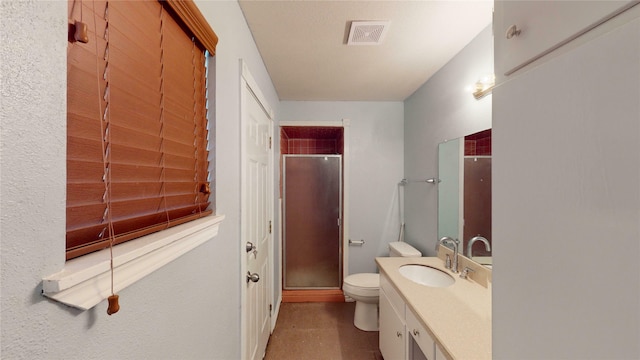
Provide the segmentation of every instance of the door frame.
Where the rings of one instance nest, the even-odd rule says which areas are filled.
[[[350,216],[348,210],[349,208],[350,180],[350,119],[344,118],[340,121],[279,121],[278,125],[279,129],[284,126],[301,127],[338,127],[343,128],[343,148],[342,159],[343,163],[342,184],[343,191],[342,192],[343,199],[342,206],[343,212],[341,237],[343,242],[342,247],[342,281],[347,276],[349,267],[348,266],[349,253],[348,236],[349,232]],[[280,251],[279,264],[279,273],[281,279],[283,274],[283,258],[284,254],[283,245],[283,233],[281,229],[278,234],[278,247]],[[282,208],[284,205],[278,195],[279,201],[279,211],[282,215]],[[278,158],[281,162],[282,155],[278,145]],[[280,226],[282,226],[282,216],[280,216]],[[282,292],[282,282],[279,291]]]
[[[246,154],[245,147],[246,141],[245,124],[247,111],[246,106],[247,100],[244,95],[243,87],[249,87],[267,115],[270,121],[269,133],[271,144],[269,154],[270,167],[268,174],[267,194],[268,194],[267,204],[273,204],[274,198],[273,193],[274,163],[273,128],[274,112],[252,75],[244,59],[240,59],[240,164],[240,210],[240,240],[238,246],[240,257],[240,285],[241,290],[240,297],[241,305],[240,324],[241,332],[240,347],[241,359],[246,359],[251,354],[247,354],[248,331],[247,300],[247,290],[245,285],[247,269],[246,252],[245,245],[247,241],[247,210],[245,206],[246,196],[245,188],[246,184]],[[274,275],[274,242],[272,229],[269,236],[271,237],[268,252],[269,271],[267,283],[269,302],[273,305],[274,291],[273,281]],[[267,206],[272,228],[275,226],[273,206]],[[273,306],[270,314],[271,319],[270,333],[273,332],[274,325]]]

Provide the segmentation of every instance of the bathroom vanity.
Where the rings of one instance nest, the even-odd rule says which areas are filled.
[[[425,359],[430,360],[453,359],[491,359],[491,293],[490,270],[474,263],[462,261],[460,270],[467,266],[477,269],[465,280],[445,268],[443,260],[437,257],[407,258],[384,257],[375,259],[380,271],[380,350],[385,360],[408,360]],[[400,273],[400,267],[410,264],[425,265],[445,272],[454,277],[455,282],[445,287],[434,287],[420,284],[408,279]],[[447,250],[441,251],[441,256],[445,256]]]

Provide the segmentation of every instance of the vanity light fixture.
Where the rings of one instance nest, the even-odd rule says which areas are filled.
[[[475,83],[474,88],[473,94],[474,98],[478,100],[491,93],[491,92],[495,85],[495,74],[491,74],[483,77]]]

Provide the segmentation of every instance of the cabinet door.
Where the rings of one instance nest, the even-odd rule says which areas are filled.
[[[409,341],[408,352],[408,360],[433,360],[435,359],[427,358],[425,355],[422,351],[417,343],[416,343],[414,338],[408,333],[407,337]]]
[[[443,351],[442,350],[439,345],[436,344],[435,349],[435,360],[446,360],[449,358],[445,356]]]
[[[496,1],[494,6],[495,68],[498,82],[512,72],[532,59],[586,29],[619,10],[627,7],[635,1],[626,0],[594,1]],[[515,26],[521,33],[507,40],[506,35],[507,31],[511,26]]]
[[[401,319],[405,320],[405,304],[403,299],[400,295],[391,284],[389,280],[385,275],[381,274],[380,279],[380,290],[384,291],[393,308]]]
[[[414,313],[407,308],[406,315],[406,326],[408,334],[413,337],[413,338],[420,348],[426,359],[431,360],[435,360],[435,343],[429,332],[426,331],[426,330],[419,321]]]
[[[405,360],[406,354],[406,335],[404,321],[397,314],[393,308],[385,292],[381,288],[380,293],[379,338],[379,345],[381,353],[385,360]]]

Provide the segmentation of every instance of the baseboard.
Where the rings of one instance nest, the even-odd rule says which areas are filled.
[[[341,289],[331,290],[315,290],[312,289],[308,290],[283,290],[282,295],[282,302],[286,303],[303,302],[345,302],[345,298],[343,293]]]
[[[271,327],[270,332],[272,333],[275,328],[278,316],[279,316],[280,307],[282,302],[282,296],[280,296],[276,301],[273,311],[271,315]]]

